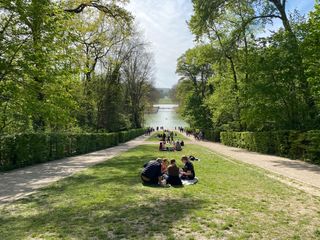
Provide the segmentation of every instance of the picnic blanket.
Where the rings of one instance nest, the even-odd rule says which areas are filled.
[[[194,179],[190,180],[181,180],[183,185],[192,185],[197,183],[198,182],[198,178],[196,176]]]

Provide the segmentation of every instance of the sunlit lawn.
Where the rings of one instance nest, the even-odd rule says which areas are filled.
[[[119,156],[66,179],[58,182],[27,199],[0,206],[0,239],[161,239],[315,239],[320,238],[320,210],[319,199],[310,196],[265,176],[263,171],[246,165],[226,160],[199,146],[188,146],[181,152],[158,152],[156,145],[143,145]],[[159,188],[142,186],[139,177],[140,167],[147,161],[157,157],[180,158],[182,154],[193,155],[201,158],[201,162],[194,162],[196,173],[200,180],[198,184],[181,188]]]
[[[170,98],[166,97],[164,98],[159,99],[158,105],[159,104],[174,104],[174,103]]]

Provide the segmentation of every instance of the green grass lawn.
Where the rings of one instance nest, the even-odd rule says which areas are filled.
[[[320,238],[320,210],[319,199],[306,194],[265,176],[262,170],[239,163],[227,160],[214,154],[205,148],[197,146],[188,146],[181,152],[158,152],[156,145],[142,145],[119,156],[66,179],[60,181],[46,188],[26,199],[0,206],[0,240],[11,239],[169,239],[315,239]],[[181,188],[160,188],[143,186],[140,182],[139,172],[144,162],[157,157],[180,158],[182,154],[198,156],[202,161],[194,163],[197,175],[200,179],[198,184]]]
[[[166,97],[164,98],[159,99],[158,105],[159,104],[174,104],[174,103],[171,98]]]
[[[148,139],[148,141],[155,142],[159,142],[159,138],[157,136],[158,133],[163,133],[163,131],[157,131],[159,132],[154,132]],[[174,133],[177,133],[177,136],[174,136],[174,140],[176,141],[177,140],[189,141],[191,140],[187,138],[187,137],[180,133],[176,132]]]

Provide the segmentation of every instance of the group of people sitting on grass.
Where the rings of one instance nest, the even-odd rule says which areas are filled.
[[[183,140],[181,141],[177,140],[179,141],[174,142],[176,141],[171,142],[171,145],[169,146],[167,146],[165,141],[161,141],[159,144],[159,150],[162,151],[181,151],[183,146],[185,145],[184,141]]]
[[[170,165],[168,159],[163,159],[159,158],[155,160],[150,161],[143,166],[144,168],[141,173],[141,179],[143,183],[149,185],[170,186],[182,186],[182,180],[191,180],[195,179],[195,172],[194,167],[187,156],[182,156],[181,160],[184,165],[181,169],[176,165],[175,159],[170,160]]]

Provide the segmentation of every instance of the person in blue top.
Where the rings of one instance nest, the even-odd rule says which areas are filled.
[[[166,159],[163,160],[158,158],[159,159],[150,161],[144,165],[144,168],[141,173],[141,179],[144,184],[156,185],[161,184],[162,176],[165,171],[166,171],[168,164],[168,160]]]

